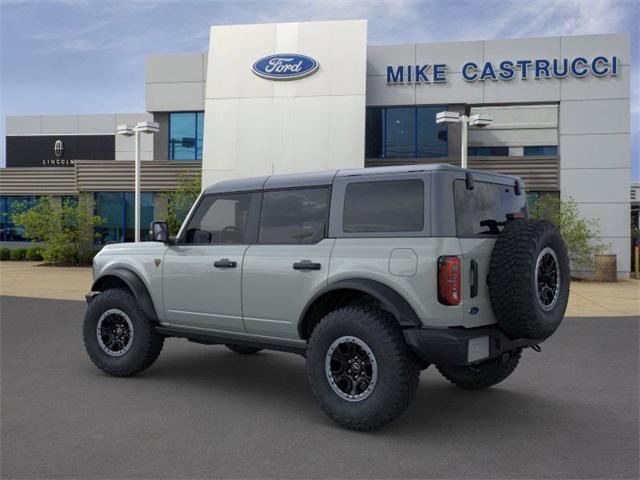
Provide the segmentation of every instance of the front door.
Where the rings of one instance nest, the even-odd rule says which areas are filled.
[[[167,250],[164,258],[163,281],[164,304],[166,321],[172,325],[228,332],[245,332],[242,318],[241,281],[244,256],[249,244],[255,241],[260,195],[255,193],[236,193],[203,196],[178,241]]]
[[[327,284],[330,258],[334,240],[326,237],[330,191],[328,187],[264,191],[258,242],[247,249],[243,267],[243,317],[247,332],[252,334],[287,339],[299,339],[297,325],[300,314],[314,293]]]

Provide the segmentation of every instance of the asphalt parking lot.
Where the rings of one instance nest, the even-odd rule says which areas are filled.
[[[505,383],[483,392],[466,392],[445,382],[433,368],[423,372],[417,398],[408,412],[397,422],[372,434],[349,432],[333,424],[315,404],[307,384],[303,358],[269,351],[245,358],[219,346],[203,346],[176,339],[168,340],[159,361],[137,378],[115,379],[100,373],[86,358],[81,339],[82,302],[1,297],[1,445],[3,478],[310,478],[638,478],[639,318],[567,318],[558,333],[543,345],[542,354],[527,350],[517,371]]]

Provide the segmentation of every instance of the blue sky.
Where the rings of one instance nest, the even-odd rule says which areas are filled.
[[[638,86],[640,82],[640,0],[481,0],[473,1],[451,0],[414,1],[404,0],[367,2],[361,1],[213,1],[81,0],[35,1],[0,0],[0,51],[1,55],[0,128],[4,135],[4,116],[9,115],[132,112],[144,110],[144,57],[151,53],[174,52],[198,52],[207,50],[209,26],[217,24],[368,18],[369,44],[380,44],[623,32],[630,32],[632,45],[632,178],[640,180],[640,97]],[[4,165],[4,141],[0,153],[0,165]]]

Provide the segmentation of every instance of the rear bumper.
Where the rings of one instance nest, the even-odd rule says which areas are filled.
[[[405,329],[404,334],[406,342],[410,347],[423,361],[444,366],[463,366],[477,363],[497,357],[504,353],[517,348],[529,347],[539,344],[541,340],[519,339],[511,339],[495,326],[468,329],[460,327],[437,329],[419,328]]]

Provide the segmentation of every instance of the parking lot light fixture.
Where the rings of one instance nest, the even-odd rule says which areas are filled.
[[[468,124],[477,127],[486,127],[492,123],[492,117],[484,114],[476,114],[469,116],[465,115],[461,115],[457,112],[443,111],[436,114],[436,124],[447,123],[461,123],[462,128],[461,137],[461,167],[466,169],[468,164],[467,158],[468,156]]]
[[[122,135],[126,137],[135,136],[134,161],[134,242],[140,243],[140,146],[139,133],[153,134],[159,132],[159,123],[145,121],[139,122],[133,127],[127,124],[117,125],[116,134]]]

